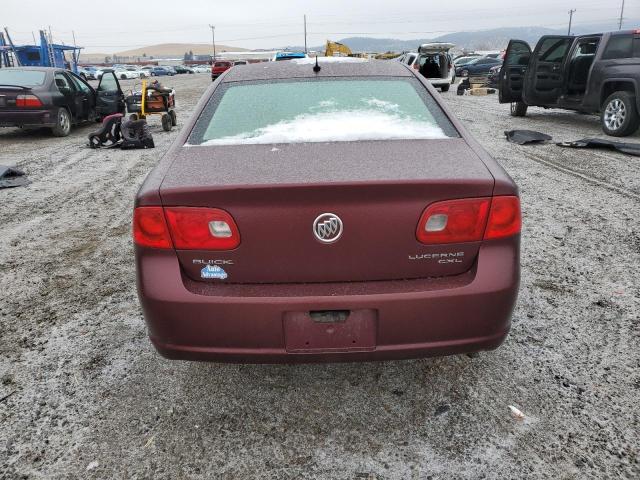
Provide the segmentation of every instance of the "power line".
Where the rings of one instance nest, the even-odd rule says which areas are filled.
[[[623,16],[624,14],[625,0],[622,0],[621,10],[620,14],[619,25],[619,30],[622,30],[623,21],[624,17]]]

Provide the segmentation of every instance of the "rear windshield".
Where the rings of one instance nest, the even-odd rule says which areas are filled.
[[[46,72],[34,70],[4,69],[0,69],[0,86],[19,86],[30,87],[43,85],[46,77]]]
[[[216,67],[224,67],[232,65],[228,62],[217,62],[213,65]]]
[[[189,138],[189,145],[228,145],[352,141],[364,140],[431,139],[457,137],[458,133],[423,85],[414,78],[381,78],[372,79],[305,79],[263,82],[230,83],[221,85],[215,92],[196,124]]]

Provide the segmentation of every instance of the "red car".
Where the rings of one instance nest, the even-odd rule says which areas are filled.
[[[139,294],[151,340],[159,352],[167,358],[243,362],[357,361],[432,356],[498,348],[507,335],[519,285],[520,207],[517,187],[501,167],[477,143],[445,107],[429,82],[398,62],[339,60],[316,64],[306,59],[237,68],[209,88],[189,123],[141,187],[136,199],[133,224]]]
[[[233,66],[233,62],[229,61],[215,61],[212,65],[211,69],[212,81],[218,78],[221,74],[225,72]]]

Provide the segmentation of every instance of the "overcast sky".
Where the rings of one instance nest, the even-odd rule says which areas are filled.
[[[210,23],[216,25],[216,43],[247,48],[265,48],[304,44],[302,15],[307,14],[309,46],[323,44],[327,38],[335,40],[351,36],[389,37],[403,39],[428,38],[455,31],[484,29],[512,26],[543,26],[560,29],[568,23],[568,10],[575,7],[574,24],[583,25],[612,21],[619,16],[622,0],[350,0],[247,0],[225,1],[190,0],[60,0],[0,0],[0,28],[7,25],[15,43],[33,43],[31,33],[50,25],[56,42],[72,43],[72,30],[76,34],[77,44],[85,47],[85,53],[101,52],[110,53],[157,43],[207,43],[211,41]],[[640,0],[626,0],[625,17],[640,19]]]

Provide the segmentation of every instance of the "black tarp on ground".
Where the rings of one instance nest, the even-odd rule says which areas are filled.
[[[8,166],[0,165],[0,189],[7,188],[11,188],[26,185],[30,183],[30,182],[22,171]]]
[[[613,141],[602,139],[590,139],[585,139],[569,142],[563,142],[557,143],[558,146],[572,148],[580,148],[603,149],[616,150],[629,155],[640,156],[640,144],[636,143],[626,143]]]
[[[529,130],[512,130],[510,131],[505,131],[506,139],[510,142],[522,145],[533,143],[540,143],[552,140],[552,137],[543,133]]]

